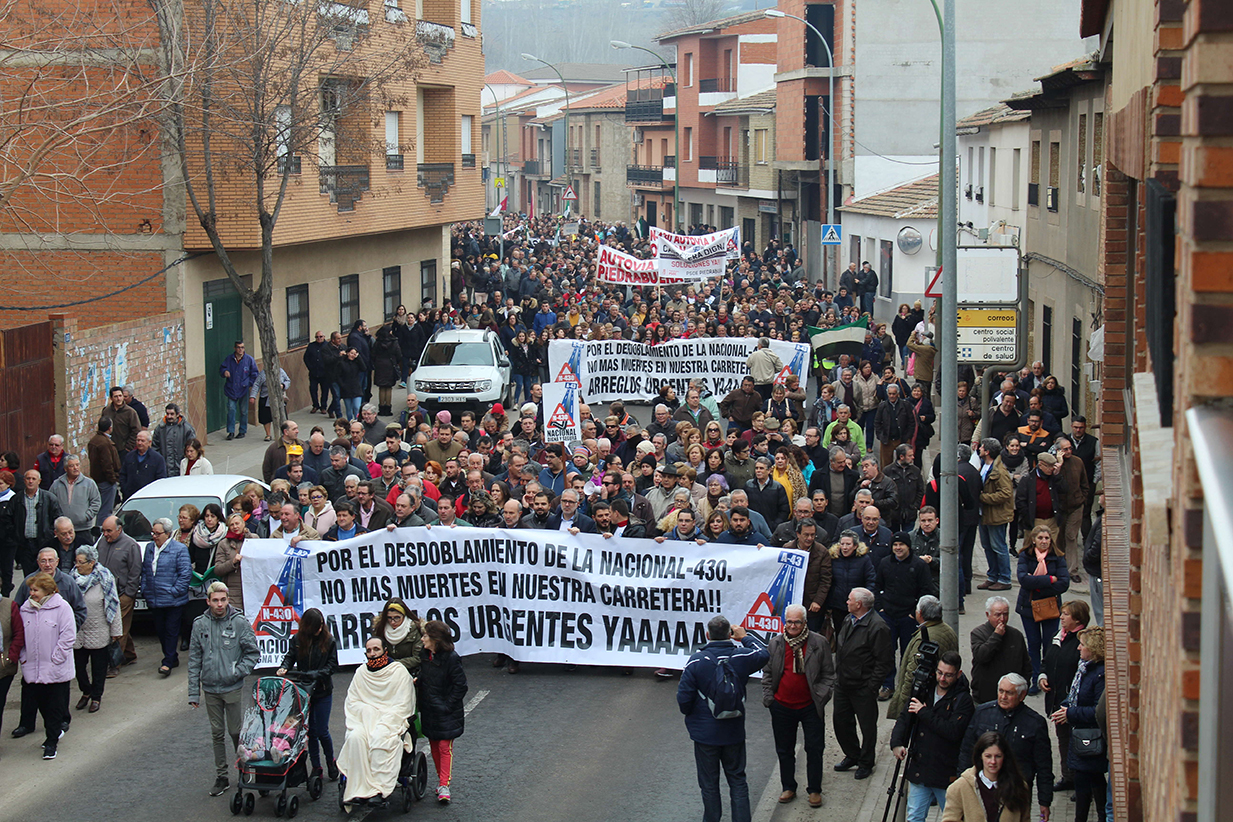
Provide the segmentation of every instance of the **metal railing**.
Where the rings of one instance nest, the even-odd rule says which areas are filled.
[[[523,173],[526,175],[537,175],[541,174],[540,167],[540,161],[537,159],[531,159],[523,161]]]
[[[337,204],[340,212],[354,210],[354,205],[361,197],[363,192],[370,189],[370,174],[368,166],[349,165],[347,166],[324,166],[319,168],[319,189],[321,194],[329,194],[331,203]]]
[[[476,165],[476,155],[472,153],[473,154],[461,154],[461,167],[466,168],[474,168]]]
[[[290,174],[301,174],[301,156],[292,156],[284,155],[277,158],[277,170],[280,175],[285,171]]]
[[[600,156],[600,152],[598,148],[591,148],[589,151],[589,164],[591,168],[597,169],[601,167]]]
[[[676,155],[666,155],[663,160],[663,168],[676,168]]]
[[[663,177],[663,166],[627,165],[627,184],[639,185],[662,186],[664,182]]]
[[[653,100],[639,101],[627,100],[625,108],[625,122],[658,122],[664,120],[663,98]]]
[[[722,186],[748,188],[749,184],[749,167],[732,158],[721,158],[717,164],[716,173],[716,184]]]
[[[734,78],[719,78],[715,79],[702,79],[699,84],[699,93],[730,92],[735,92],[735,82]]]
[[[453,163],[425,163],[417,165],[417,186],[424,189],[433,204],[442,202],[455,180]]]
[[[698,167],[701,170],[717,170],[720,158],[716,156],[700,156]]]
[[[404,156],[401,154],[386,154],[386,169],[390,171],[400,171],[404,170]]]

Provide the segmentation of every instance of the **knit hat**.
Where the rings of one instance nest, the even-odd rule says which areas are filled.
[[[902,543],[911,547],[912,542],[912,538],[910,533],[906,531],[900,531],[895,533],[892,539],[892,544],[897,543]]]
[[[498,402],[493,404],[491,411],[492,414],[497,415],[505,415],[505,410],[502,403]]]
[[[584,456],[589,460],[591,453],[590,449],[583,445],[578,445],[573,449],[572,456]]]
[[[452,421],[452,414],[447,410],[440,410],[436,415],[436,419],[440,424],[449,425]]]

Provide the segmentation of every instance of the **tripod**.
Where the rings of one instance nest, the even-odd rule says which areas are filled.
[[[914,741],[915,726],[917,719],[916,714],[911,714],[908,725],[908,738],[905,755],[901,760],[897,758],[891,784],[887,789],[888,799],[881,822],[887,822],[888,818],[898,818],[899,809],[907,790],[907,775],[905,771],[901,777],[900,773],[904,766],[911,758]],[[893,799],[894,817],[890,817],[892,806]],[[913,693],[913,698],[917,697]]]

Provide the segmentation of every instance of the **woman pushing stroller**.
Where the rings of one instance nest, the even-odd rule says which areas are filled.
[[[340,772],[335,760],[333,743],[329,730],[333,685],[332,676],[339,666],[336,641],[325,622],[322,611],[311,607],[301,617],[297,633],[276,674],[283,676],[290,670],[313,679],[309,711],[308,732],[308,747],[314,776],[321,776],[323,772],[319,748],[324,749],[329,780],[336,780]]]

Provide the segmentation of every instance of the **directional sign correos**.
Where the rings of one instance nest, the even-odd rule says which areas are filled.
[[[1018,312],[1014,309],[993,310],[989,309],[960,309],[958,313],[957,328],[958,359],[962,362],[978,364],[985,363],[1014,362],[1017,358],[1017,330]]]

